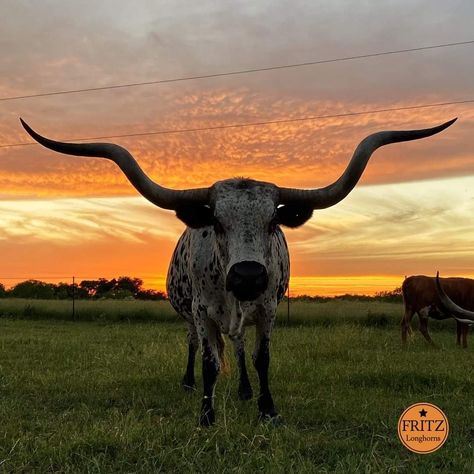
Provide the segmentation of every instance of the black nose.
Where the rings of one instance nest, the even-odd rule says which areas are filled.
[[[226,281],[226,289],[233,292],[234,296],[241,301],[252,301],[262,294],[266,290],[268,283],[268,275],[265,267],[259,263],[254,261],[243,261],[233,265],[229,270]]]

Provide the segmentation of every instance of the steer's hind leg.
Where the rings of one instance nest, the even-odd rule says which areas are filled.
[[[194,369],[195,363],[195,357],[199,344],[197,333],[194,323],[189,323],[188,334],[188,355],[187,366],[185,374],[182,380],[182,385],[185,390],[195,390],[196,388]]]
[[[273,419],[278,416],[269,387],[268,374],[270,358],[269,345],[273,319],[265,318],[264,322],[260,320],[256,322],[256,335],[255,350],[253,356],[254,365],[258,374],[260,386],[260,392],[258,400],[258,405],[259,413],[261,418],[269,418]]]
[[[462,327],[462,346],[463,348],[467,348],[467,336],[469,329],[469,325],[465,324],[463,324]]]
[[[405,312],[401,322],[401,326],[402,340],[403,344],[406,344],[407,340],[407,336],[412,332],[411,327],[411,320],[414,314],[414,311],[409,307],[405,307]]]
[[[462,325],[463,324],[456,320],[456,325],[457,339],[456,341],[457,345],[461,345],[462,326]]]
[[[240,400],[250,400],[253,395],[252,388],[250,383],[246,366],[245,351],[245,339],[243,333],[231,339],[233,340],[235,355],[237,360],[237,364],[239,369],[239,379],[238,396]]]

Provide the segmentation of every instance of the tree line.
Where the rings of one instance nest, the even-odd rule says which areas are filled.
[[[0,282],[0,299],[8,297],[34,299],[70,299],[74,297],[78,299],[129,299],[152,300],[163,300],[167,298],[164,292],[143,288],[143,280],[134,277],[122,276],[109,280],[103,277],[96,280],[84,280],[77,284],[61,282],[57,284],[32,279],[21,282],[11,288],[7,289]],[[402,302],[401,286],[391,291],[378,292],[373,296],[348,294],[337,296],[313,296],[301,295],[290,299],[295,301],[322,302],[336,300],[367,301]]]
[[[84,280],[75,284],[63,282],[55,284],[32,279],[21,282],[12,287],[7,289],[4,285],[0,283],[0,298],[4,298],[11,297],[16,298],[39,299],[72,299],[73,297],[79,299],[127,299],[160,300],[166,299],[165,293],[150,289],[143,288],[143,280],[136,278],[125,276],[109,280],[105,278],[100,278],[96,280]]]

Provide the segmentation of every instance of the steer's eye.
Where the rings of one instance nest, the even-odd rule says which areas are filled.
[[[277,222],[274,218],[269,224],[268,228],[268,232],[271,234],[275,232],[277,228]]]
[[[222,234],[224,233],[224,229],[221,223],[215,218],[214,219],[214,230],[216,234]]]

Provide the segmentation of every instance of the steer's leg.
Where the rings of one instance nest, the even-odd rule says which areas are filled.
[[[243,332],[240,334],[232,338],[236,358],[240,376],[238,391],[238,396],[240,400],[250,400],[253,394],[251,385],[250,383],[246,366],[245,351],[245,340]]]
[[[197,327],[202,349],[202,363],[203,385],[203,397],[201,406],[200,421],[200,426],[211,426],[215,421],[214,398],[214,390],[220,368],[218,345],[218,339],[220,335],[214,323],[206,317],[200,317]],[[205,308],[201,310],[205,313]]]
[[[462,327],[462,346],[463,348],[467,348],[467,336],[469,329],[469,325],[465,324],[463,324]]]
[[[182,381],[182,385],[185,390],[195,390],[196,388],[194,369],[195,363],[195,357],[199,344],[197,332],[194,323],[189,323],[188,334],[188,358],[186,371]]]
[[[407,335],[411,333],[411,320],[414,314],[414,312],[410,307],[406,306],[404,315],[402,319],[401,324],[402,342],[405,344],[407,341]]]
[[[430,336],[428,332],[428,318],[420,311],[418,312],[419,318],[419,329],[422,334],[428,343],[429,343],[434,346],[436,346],[434,342]]]
[[[462,326],[462,325],[463,324],[456,320],[457,339],[457,345],[461,345]]]
[[[278,415],[270,392],[268,378],[268,373],[270,358],[269,347],[270,337],[274,319],[270,317],[265,317],[257,320],[256,325],[256,335],[255,350],[253,356],[254,365],[258,374],[260,386],[260,392],[258,400],[258,407],[261,418],[274,418]]]

